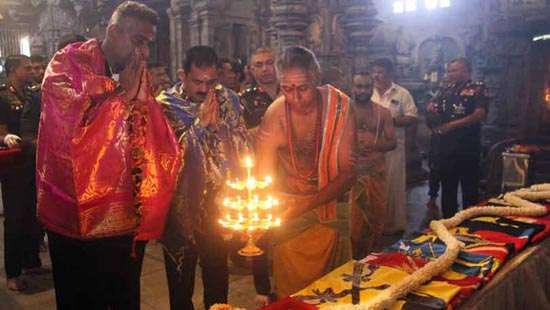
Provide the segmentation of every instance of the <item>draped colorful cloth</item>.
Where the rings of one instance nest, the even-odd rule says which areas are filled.
[[[331,181],[337,177],[339,172],[338,161],[338,156],[340,143],[343,136],[345,127],[348,120],[351,101],[349,97],[339,90],[327,84],[318,88],[321,93],[324,106],[322,140],[319,161],[318,179],[319,177],[318,187],[321,189],[328,185]],[[336,220],[336,208],[337,202],[336,199],[322,206],[315,208],[321,222],[328,222]]]
[[[205,128],[196,122],[198,115],[199,105],[188,98],[182,84],[177,84],[172,88],[161,93],[157,98],[174,131],[184,154],[184,167],[181,171],[175,194],[172,201],[165,231],[162,240],[163,244],[171,257],[180,269],[186,247],[190,246],[194,241],[193,232],[197,230],[206,233],[221,234],[221,225],[217,222],[220,217],[218,196],[225,188],[226,175],[239,176],[243,173],[241,166],[243,160],[242,156],[251,155],[251,148],[247,131],[243,120],[241,116],[242,112],[238,96],[231,90],[224,88],[216,94],[220,106],[220,119],[216,129]]]
[[[72,44],[56,54],[48,66],[42,88],[42,113],[38,138],[37,161],[38,216],[47,229],[69,237],[87,239],[136,233],[136,239],[143,240],[158,238],[163,230],[164,223],[181,163],[177,142],[158,104],[152,99],[146,102],[134,101],[126,102],[115,81],[107,75],[108,66],[98,41],[94,39],[85,42]]]
[[[350,256],[349,219],[348,204],[337,204],[335,200],[287,221],[281,228],[273,230],[273,275],[276,293],[280,297],[285,297],[305,287],[315,280],[348,260]],[[317,184],[298,178],[293,179],[290,173],[284,172],[280,174],[289,176],[285,178],[279,177],[279,181],[284,182],[289,191],[294,194],[309,194],[311,190],[322,189],[338,176],[338,154],[344,129],[349,116],[350,100],[344,93],[329,85],[318,87],[322,96],[323,113],[322,124],[322,143],[319,156],[318,179]]]
[[[380,173],[372,175],[365,175],[358,177],[356,184],[352,187],[349,197],[351,211],[350,226],[353,257],[358,259],[363,257],[374,249],[378,244],[379,240],[382,235],[385,221],[387,204],[385,189],[385,177],[383,170]]]
[[[512,257],[526,247],[542,240],[550,234],[550,216],[537,218],[523,217],[480,216],[466,221],[450,231],[466,246],[450,269],[396,302],[391,309],[451,309],[456,307],[493,278],[496,272]],[[446,245],[429,230],[412,240],[401,240],[381,253],[373,253],[365,258],[366,264],[361,274],[360,299],[363,303],[444,253]],[[292,297],[321,308],[331,305],[351,303],[352,290],[351,285],[353,264],[351,260],[293,295]]]

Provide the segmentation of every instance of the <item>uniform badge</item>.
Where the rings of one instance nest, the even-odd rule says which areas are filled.
[[[462,96],[471,96],[475,95],[475,90],[472,88],[466,88],[462,90],[460,94]]]
[[[464,115],[466,114],[466,110],[461,101],[459,104],[453,104],[454,115],[455,114],[460,115]]]

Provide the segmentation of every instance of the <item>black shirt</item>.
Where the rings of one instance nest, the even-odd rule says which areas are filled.
[[[22,96],[18,94],[15,88],[11,85],[6,84],[2,84],[0,87],[0,125],[4,125],[7,127],[8,133],[18,135],[20,135],[20,120],[23,109],[27,100],[27,92]]]
[[[22,138],[20,145],[22,151],[22,155],[21,159],[31,167],[34,167],[35,141],[37,137],[40,114],[40,85],[27,86],[23,90],[23,95],[19,94],[13,86],[8,84],[2,84],[0,87],[0,125],[6,125],[8,133],[17,135]]]
[[[256,127],[260,124],[264,114],[273,101],[274,101],[264,89],[258,85],[252,85],[243,91],[239,93],[240,101],[244,108],[243,115],[245,122],[247,128],[252,128]]]
[[[443,124],[469,116],[478,108],[482,108],[487,110],[489,99],[485,85],[481,82],[470,81],[450,85],[444,89],[441,94],[436,100],[437,107],[441,124]],[[454,129],[441,136],[440,145],[440,151],[442,156],[469,155],[474,155],[479,156],[481,144],[481,123],[475,124]]]

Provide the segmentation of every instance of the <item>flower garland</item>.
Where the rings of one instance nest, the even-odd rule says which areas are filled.
[[[550,183],[546,183],[542,184],[532,185],[530,189],[533,191],[550,191]]]
[[[541,200],[550,199],[550,184],[533,185],[530,189],[524,189],[509,193],[504,195],[504,200],[515,207],[473,207],[459,212],[451,218],[431,222],[430,227],[433,231],[447,246],[445,253],[441,256],[437,258],[403,279],[398,283],[383,291],[367,303],[362,305],[350,305],[352,304],[330,306],[328,309],[339,310],[369,310],[390,308],[398,298],[405,296],[410,292],[418,288],[429,280],[447,270],[453,264],[464,244],[459,241],[447,230],[457,226],[465,220],[483,215],[506,216],[528,216],[539,217],[547,214],[547,208],[541,205],[527,200],[532,200],[536,201]]]
[[[134,206],[137,218],[136,221],[136,229],[139,229],[142,216],[142,207],[143,193],[142,189],[143,177],[143,172],[145,169],[147,164],[147,160],[144,152],[146,140],[148,107],[144,103],[133,99],[128,105],[129,111],[127,122],[128,124],[129,141],[131,146],[131,173],[133,184],[132,196],[134,200]]]

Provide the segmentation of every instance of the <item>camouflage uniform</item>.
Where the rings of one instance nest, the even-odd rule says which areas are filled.
[[[259,126],[263,117],[263,116],[270,105],[274,100],[261,86],[257,85],[251,85],[251,86],[240,92],[239,95],[241,103],[244,109],[243,116],[247,128],[253,128]]]
[[[21,157],[22,165],[10,168],[8,172],[2,174],[2,196],[5,220],[4,224],[5,268],[7,278],[15,278],[20,276],[23,268],[34,268],[42,266],[38,255],[40,241],[42,237],[41,229],[36,216],[36,185],[34,175],[34,138],[31,132],[37,130],[40,110],[39,87],[25,87],[23,94],[19,94],[11,84],[1,84],[0,89],[0,125],[6,125],[8,133],[17,135],[22,138],[20,145],[23,151]]]

